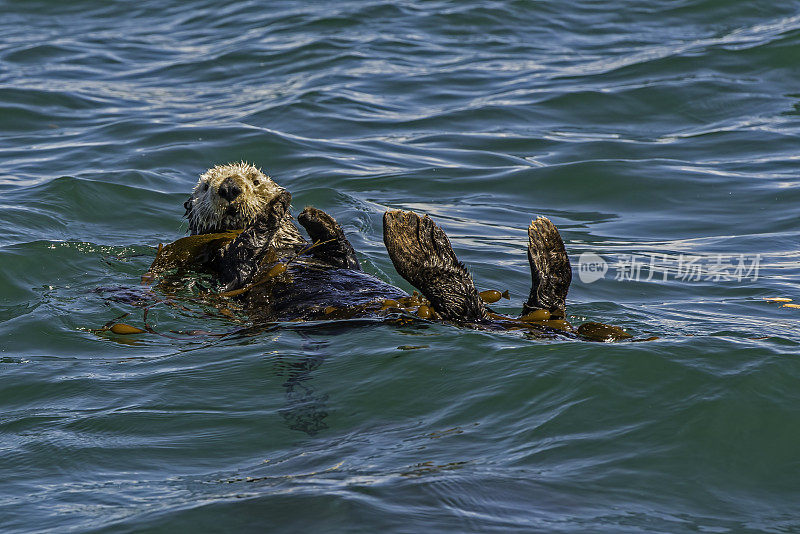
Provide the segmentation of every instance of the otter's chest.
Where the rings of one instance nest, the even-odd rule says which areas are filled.
[[[290,320],[300,318],[313,318],[319,316],[326,307],[351,308],[384,299],[394,299],[406,296],[405,292],[365,272],[349,269],[333,268],[312,263],[297,262],[291,264],[285,273],[266,284],[255,287],[248,294],[247,301],[251,316],[256,321]]]

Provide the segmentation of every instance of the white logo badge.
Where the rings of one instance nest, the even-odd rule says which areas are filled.
[[[591,283],[604,277],[609,268],[607,262],[600,256],[592,252],[584,252],[579,255],[578,270],[579,278],[584,283]]]

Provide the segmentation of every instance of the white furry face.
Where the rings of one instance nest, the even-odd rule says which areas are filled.
[[[192,235],[247,228],[255,219],[256,215],[266,207],[283,189],[257,168],[244,162],[215,166],[202,174],[191,196],[184,205],[189,222],[190,231]]]

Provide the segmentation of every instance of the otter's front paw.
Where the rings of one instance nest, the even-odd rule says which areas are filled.
[[[298,222],[306,229],[313,241],[324,241],[339,238],[343,233],[333,217],[321,210],[308,205],[297,217]]]
[[[220,279],[225,285],[226,290],[238,289],[244,286],[249,280],[260,263],[260,259],[268,250],[268,246],[279,229],[286,214],[291,200],[291,194],[284,191],[269,202],[265,209],[257,216],[253,224],[247,228],[234,240],[219,252],[213,263],[218,271]]]
[[[283,191],[271,200],[264,210],[258,214],[251,228],[260,234],[273,234],[279,227],[288,209],[291,202],[291,194],[287,191]]]
[[[332,216],[319,209],[308,206],[297,217],[298,222],[305,228],[314,244],[310,251],[311,255],[336,267],[360,270],[360,265],[353,248],[339,225]]]

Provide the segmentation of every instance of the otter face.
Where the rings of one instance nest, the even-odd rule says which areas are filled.
[[[254,166],[242,162],[215,166],[204,173],[200,178],[191,196],[184,204],[186,211],[185,215],[189,220],[190,231],[192,235],[220,232],[246,228],[253,223],[258,213],[264,209],[283,189]]]

